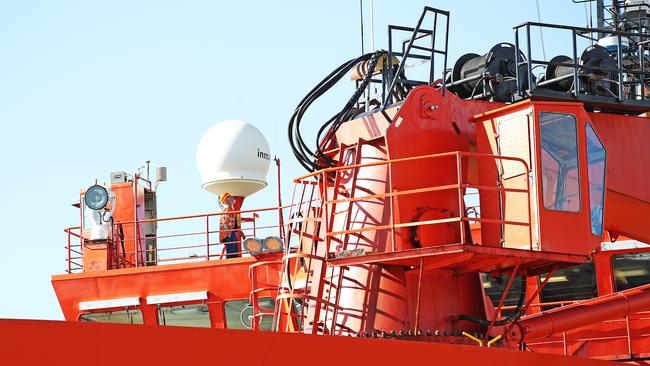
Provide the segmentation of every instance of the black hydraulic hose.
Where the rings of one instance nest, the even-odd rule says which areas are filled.
[[[517,305],[513,312],[503,319],[495,321],[493,324],[495,326],[501,326],[512,322],[518,319],[521,315],[525,300],[525,292],[522,288],[520,294]],[[465,320],[473,322],[481,325],[488,326],[490,325],[491,321],[484,319],[479,318],[469,315],[464,315],[464,314],[457,317],[461,320]],[[525,283],[525,277],[521,275],[522,284]]]
[[[331,74],[313,90],[308,95],[300,104],[295,113],[290,124],[290,136],[293,134],[293,139],[290,137],[290,143],[295,139],[297,149],[293,152],[304,167],[311,171],[318,169],[318,166],[314,160],[315,158],[314,154],[304,141],[300,129],[300,123],[303,115],[308,107],[327,90],[331,88],[347,72],[348,68],[352,67],[352,62],[350,61],[340,67]],[[295,128],[292,126],[295,120]]]
[[[309,149],[301,135],[300,126],[302,117],[308,107],[327,90],[331,88],[336,82],[342,78],[351,66],[352,60],[340,66],[330,74],[309,92],[298,105],[289,123],[289,141],[293,152],[300,164],[308,170],[312,171],[316,167],[313,161],[313,152]]]
[[[368,70],[362,81],[357,89],[341,111],[336,116],[336,118],[332,126],[329,130],[324,140],[326,142],[331,140],[342,123],[346,121],[349,116],[349,113],[372,79],[373,73],[380,56],[386,53],[386,51],[381,50],[374,52],[371,56],[368,66]],[[317,157],[320,158],[326,156],[322,148],[327,144],[323,143],[317,146]],[[317,144],[321,141],[320,134],[317,138]],[[321,131],[325,131],[322,128]]]
[[[387,51],[378,51],[373,53],[366,54],[346,62],[340,66],[319,83],[304,97],[295,110],[289,122],[288,135],[291,149],[300,164],[309,171],[314,171],[332,165],[333,161],[325,155],[324,150],[342,123],[346,121],[352,108],[371,80],[373,71],[381,55]],[[313,102],[330,89],[354,67],[359,63],[370,60],[367,74],[353,95],[343,109],[331,118],[319,129],[316,148],[312,150],[305,142],[301,132],[300,125],[304,114]],[[321,140],[321,136],[327,131],[325,138]]]

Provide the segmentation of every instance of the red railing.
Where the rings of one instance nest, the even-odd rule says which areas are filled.
[[[213,260],[225,258],[225,243],[219,240],[219,225],[220,217],[225,213],[210,213],[195,215],[121,222],[113,224],[113,239],[112,243],[115,255],[120,256],[112,263],[118,263],[117,268],[134,267],[206,260]],[[241,215],[241,231],[247,237],[251,236],[263,239],[269,236],[275,236],[284,237],[284,232],[278,222],[278,217],[286,207],[274,207],[256,210],[245,210],[228,213]],[[68,241],[66,246],[67,256],[67,273],[83,272],[83,236],[80,226],[65,229]],[[118,234],[120,226],[125,227],[142,226],[149,223],[157,225],[156,234],[151,236],[143,236],[143,228],[137,230],[138,236],[120,239]],[[121,244],[136,250],[121,250]],[[155,243],[154,248],[147,248],[147,242]],[[238,255],[248,255],[240,248]]]
[[[81,234],[81,229],[79,226],[66,228],[64,231],[67,235],[67,244],[65,248],[67,252],[67,259],[66,257],[67,266],[66,273],[71,273],[83,270],[83,242]]]
[[[427,225],[437,225],[457,222],[461,242],[468,243],[464,224],[470,222],[484,222],[505,225],[524,226],[528,228],[529,240],[532,250],[532,236],[530,228],[530,188],[527,184],[522,188],[508,188],[497,186],[482,186],[466,182],[463,175],[463,159],[492,159],[496,164],[505,160],[521,164],[523,174],[527,174],[529,170],[525,161],[515,158],[467,152],[449,152],[408,158],[379,161],[329,168],[300,177],[295,180],[293,203],[287,206],[267,208],[259,210],[243,210],[238,212],[242,218],[242,232],[247,236],[264,237],[274,235],[284,238],[285,228],[287,233],[295,232],[298,225],[304,226],[297,235],[299,243],[306,236],[326,243],[326,259],[332,248],[331,244],[333,240],[341,243],[344,250],[351,234],[357,235],[369,231],[391,231],[393,250],[395,250],[395,229]],[[130,226],[134,228],[132,237],[122,239],[125,245],[135,250],[113,251],[123,257],[121,262],[117,260],[115,267],[134,267],[192,261],[224,259],[225,243],[219,241],[219,219],[223,212],[197,215],[132,221],[115,223],[114,232],[120,227]],[[393,187],[390,167],[400,164],[437,159],[456,159],[456,172],[448,172],[456,175],[457,183],[398,191],[372,193],[341,198],[337,192],[342,183],[339,178],[349,172],[354,183],[360,169],[379,166],[387,166],[388,187]],[[393,207],[393,201],[399,197],[448,190],[456,190],[459,204],[462,209],[457,217],[435,220],[423,220],[408,222],[398,222]],[[472,195],[485,191],[511,192],[525,194],[528,207],[528,221],[509,221],[502,217],[494,218],[477,217],[475,207],[469,215],[464,201],[468,189]],[[382,199],[390,204],[390,218],[388,223],[371,224],[360,227],[351,227],[350,208],[355,202]],[[80,227],[72,227],[65,230],[68,238],[67,253],[67,273],[83,271],[83,235]],[[344,227],[334,225],[337,205],[345,207],[346,215]],[[318,238],[320,231],[308,233],[305,229],[311,226],[316,227],[317,222],[325,225],[325,238]],[[144,236],[142,226],[150,223],[157,225],[156,235]],[[283,221],[283,210],[291,208],[289,218],[284,226],[278,223]],[[296,245],[291,243],[291,233],[286,241],[296,250]],[[156,244],[153,248],[147,248],[146,241]],[[327,192],[335,192],[331,198]]]
[[[637,359],[638,354],[645,352],[650,344],[650,312],[641,312],[619,319],[613,319],[591,324],[569,331],[565,331],[552,336],[545,340],[536,340],[527,342],[528,350],[533,351],[542,346],[543,352],[551,352],[566,355],[573,355],[569,350],[571,346],[578,346],[583,347],[587,344],[593,344],[600,349],[602,355],[594,355],[606,359],[629,360]],[[595,329],[597,334],[602,334],[604,327],[619,329],[616,331],[609,331],[607,336],[590,336],[586,334],[594,334]],[[530,306],[542,306],[557,305],[561,302],[535,304]],[[581,301],[562,302],[562,305],[577,303]],[[610,343],[617,340],[624,341],[624,345],[614,343]]]
[[[298,178],[293,181],[303,185],[310,184],[316,184],[321,187],[324,217],[328,224],[327,236],[326,240],[329,253],[332,239],[344,246],[350,234],[358,234],[370,231],[390,231],[394,250],[396,229],[428,225],[439,225],[455,222],[459,224],[459,234],[461,243],[467,243],[466,233],[463,223],[486,223],[507,226],[528,227],[528,247],[533,251],[533,242],[531,226],[531,195],[530,186],[527,179],[525,185],[518,188],[508,188],[498,185],[490,186],[467,183],[463,175],[463,158],[494,160],[495,166],[501,166],[504,161],[520,164],[520,174],[528,174],[529,168],[526,162],[519,158],[478,153],[457,151],[413,157],[334,167],[322,170]],[[365,194],[351,197],[340,198],[339,189],[340,182],[339,178],[345,171],[347,176],[353,180],[353,188],[359,169],[372,167],[385,166],[392,167],[400,164],[432,160],[448,159],[455,158],[456,162],[456,172],[447,172],[456,175],[456,182],[451,184],[421,187],[407,190]],[[458,204],[462,212],[457,216],[443,219],[400,222],[392,209],[395,199],[403,196],[424,194],[452,190],[457,192]],[[376,224],[365,225],[361,228],[334,228],[332,215],[337,213],[337,206],[351,207],[355,202],[386,199],[390,204],[391,209],[389,222]],[[465,203],[466,198],[479,195],[486,191],[524,194],[528,214],[525,220],[507,220],[503,211],[498,218],[481,217],[479,203],[469,205]],[[387,180],[388,187],[393,187],[390,169],[388,169]],[[333,193],[330,198],[324,182],[329,182],[329,188]],[[349,224],[351,221],[348,216],[344,221]]]
[[[522,174],[528,175],[528,165],[522,159],[469,152],[451,152],[409,158],[378,161],[334,167],[315,172],[295,179],[292,210],[289,215],[287,235],[288,249],[283,259],[282,270],[300,271],[298,257],[302,258],[305,275],[303,286],[283,286],[276,300],[276,328],[280,323],[289,324],[293,320],[304,326],[303,332],[333,334],[343,328],[337,324],[337,314],[344,310],[338,305],[342,274],[335,275],[335,268],[326,269],[326,262],[337,250],[345,250],[351,237],[370,232],[389,231],[392,238],[392,248],[387,246],[386,251],[395,251],[395,230],[418,226],[458,223],[458,235],[462,243],[472,242],[466,237],[465,224],[475,222],[527,227],[528,245],[532,249],[530,186],[525,178],[523,187],[515,188],[469,184],[464,177],[463,160],[467,158],[493,160],[496,166],[503,161],[509,161],[520,165]],[[456,176],[456,182],[437,186],[425,186],[399,191],[391,189],[386,193],[383,187],[393,187],[391,172],[393,166],[410,162],[419,162],[428,159],[456,159],[456,172],[447,172]],[[459,216],[442,219],[399,222],[399,215],[394,210],[394,201],[409,195],[418,195],[451,190],[456,190],[459,210]],[[495,218],[481,217],[477,197],[483,191],[509,192],[523,194],[528,213],[524,221],[506,220],[503,216]],[[381,210],[389,210],[388,219],[359,221],[352,211],[352,205],[370,201],[381,203]],[[370,175],[372,180],[380,181],[378,192],[356,187],[360,169],[387,166],[385,176]],[[282,301],[293,303],[299,300],[302,308],[302,314],[292,314],[292,306],[280,307]],[[317,243],[325,242],[325,249],[314,249],[317,245],[306,248],[304,243],[310,241]],[[469,197],[474,197],[477,204],[467,205],[464,201]],[[321,278],[312,278],[315,272],[321,273]],[[333,243],[339,244],[335,249]]]

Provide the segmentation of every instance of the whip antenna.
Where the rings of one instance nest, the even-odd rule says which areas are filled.
[[[364,31],[363,12],[363,0],[359,0],[360,14],[361,38],[361,54],[364,54],[365,52],[364,41]]]
[[[545,50],[544,39],[543,34],[541,26],[539,29],[543,56],[544,60],[546,60]],[[540,23],[542,23],[541,16],[539,1],[540,0],[536,0],[536,5],[538,21]]]

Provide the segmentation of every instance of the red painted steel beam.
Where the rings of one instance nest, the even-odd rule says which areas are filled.
[[[579,328],[593,323],[622,318],[626,316],[650,309],[650,284],[613,294],[599,297],[563,307],[554,309],[519,321],[520,328],[523,332],[523,340],[528,341],[547,337],[553,334]],[[508,334],[512,338],[522,337],[518,334]]]

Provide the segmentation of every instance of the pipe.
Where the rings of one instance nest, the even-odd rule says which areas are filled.
[[[479,338],[475,337],[472,335],[464,331],[463,330],[462,335],[474,341],[481,347],[483,346],[483,342]]]
[[[489,349],[492,345],[493,344],[498,341],[502,338],[502,335],[499,335],[495,337],[487,342],[487,346]]]
[[[562,332],[599,322],[626,317],[626,316],[650,309],[650,284],[595,298],[549,311],[536,316],[521,319],[518,323],[523,331],[522,339],[527,341],[547,337],[553,334]]]

